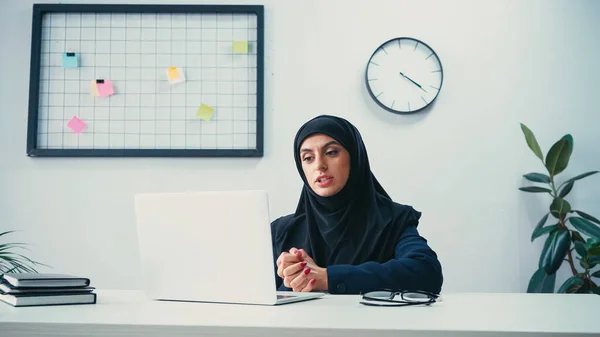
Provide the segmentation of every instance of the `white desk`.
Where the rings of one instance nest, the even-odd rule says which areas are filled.
[[[168,336],[270,336],[287,337],[342,336],[346,337],[411,336],[525,336],[600,336],[600,296],[594,295],[515,294],[446,294],[442,301],[429,307],[409,307],[389,308],[369,307],[358,304],[359,296],[329,295],[316,300],[273,307],[244,305],[149,301],[138,291],[98,290],[98,303],[94,305],[31,307],[15,308],[0,302],[0,336]]]

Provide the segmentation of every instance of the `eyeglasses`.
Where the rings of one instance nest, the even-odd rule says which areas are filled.
[[[373,291],[362,294],[361,304],[372,306],[399,306],[422,305],[429,305],[440,300],[440,295],[424,291],[414,290],[393,291],[389,290],[379,290],[377,291]]]

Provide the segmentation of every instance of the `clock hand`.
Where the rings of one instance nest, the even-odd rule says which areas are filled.
[[[427,92],[426,90],[422,88],[422,86],[417,83],[407,76],[405,75],[401,72],[399,72],[402,76],[410,81],[417,86],[422,90],[426,92]]]

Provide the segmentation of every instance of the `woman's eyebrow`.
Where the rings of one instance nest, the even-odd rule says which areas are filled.
[[[340,144],[336,141],[330,141],[321,147],[321,148],[325,148],[331,145],[338,145]],[[307,148],[304,148],[299,151],[301,152],[312,152],[312,150]]]
[[[336,141],[331,141],[327,143],[321,148],[326,148],[331,145],[338,145],[340,144]]]

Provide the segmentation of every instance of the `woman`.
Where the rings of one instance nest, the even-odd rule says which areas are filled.
[[[436,254],[419,234],[416,227],[421,213],[408,206],[393,202],[371,171],[366,149],[358,130],[347,120],[335,116],[321,115],[305,123],[297,133],[294,142],[294,156],[296,165],[304,184],[295,213],[278,218],[271,223],[278,290],[301,292],[320,291],[335,294],[358,294],[378,289],[401,290],[419,290],[440,293],[442,284],[442,269]]]

